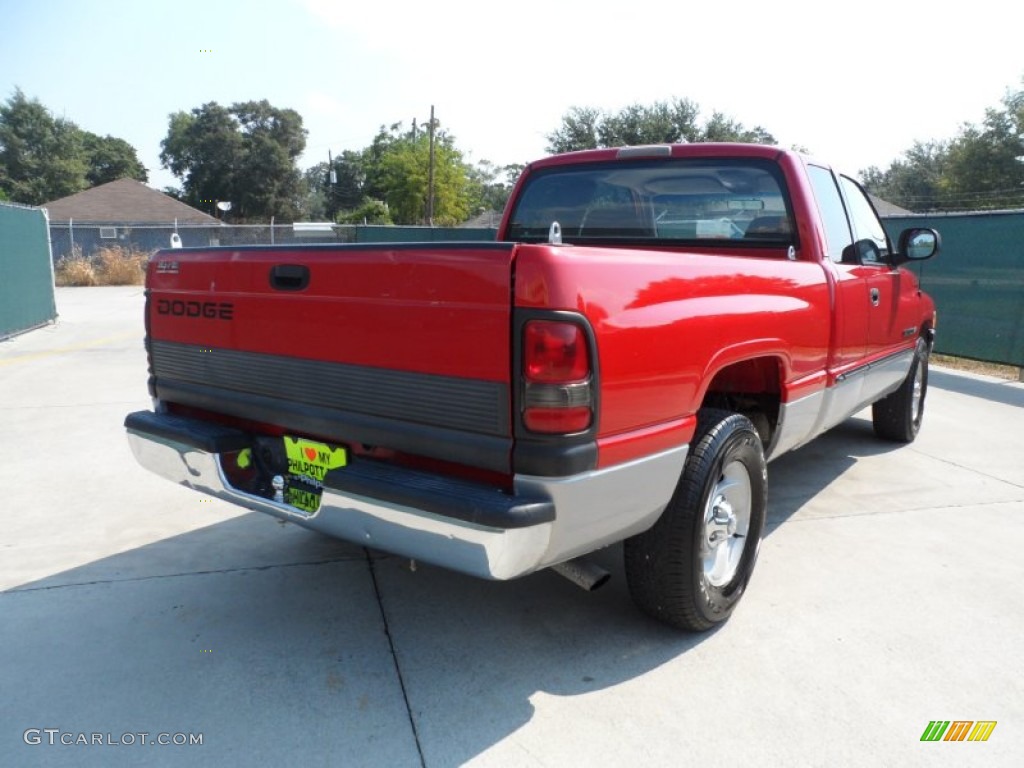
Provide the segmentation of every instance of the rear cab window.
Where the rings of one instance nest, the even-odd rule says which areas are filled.
[[[558,222],[563,242],[582,244],[635,244],[774,247],[796,245],[791,207],[782,171],[775,162],[761,159],[676,159],[669,160],[592,163],[576,166],[559,166],[543,169],[528,178],[511,215],[506,240],[522,242],[546,242],[553,222]]]

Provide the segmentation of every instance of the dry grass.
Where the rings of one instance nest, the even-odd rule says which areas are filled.
[[[933,354],[930,359],[934,364],[953,369],[1011,380],[1018,380],[1021,370],[1014,366],[991,363],[938,354]]]
[[[57,264],[55,270],[55,282],[57,286],[135,285],[140,285],[144,282],[145,268],[150,254],[137,252],[118,246],[111,246],[100,249],[92,258],[84,258],[79,248],[69,257],[61,259]]]
[[[62,258],[55,267],[55,285],[60,286],[92,286],[97,285],[97,278],[95,270],[91,262],[78,252],[69,257]]]
[[[144,281],[145,267],[149,257],[149,253],[139,253],[117,246],[111,246],[99,250],[93,259],[95,263],[99,285],[141,285]]]

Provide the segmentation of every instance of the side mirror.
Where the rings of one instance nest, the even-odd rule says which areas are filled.
[[[937,230],[928,228],[910,228],[903,231],[899,236],[897,253],[892,254],[891,261],[894,267],[908,261],[923,260],[931,258],[938,252],[941,246],[941,239]]]
[[[861,239],[845,247],[842,252],[841,259],[842,263],[858,265],[866,263],[877,263],[882,261],[882,252],[874,241],[870,239]]]

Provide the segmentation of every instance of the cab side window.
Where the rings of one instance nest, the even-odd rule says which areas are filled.
[[[859,257],[863,263],[880,263],[886,260],[890,252],[887,234],[868,197],[859,184],[847,177],[841,176],[840,183],[847,203]],[[870,247],[870,243],[874,244],[875,248]]]
[[[852,246],[853,240],[844,205],[834,177],[829,169],[811,165],[808,169],[811,183],[824,225],[829,257],[832,261],[841,262],[845,251]]]

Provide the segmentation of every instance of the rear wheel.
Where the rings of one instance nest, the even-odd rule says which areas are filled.
[[[704,631],[727,619],[739,602],[753,571],[765,518],[767,484],[764,451],[756,429],[746,416],[709,408],[699,413],[697,432],[674,496],[654,527],[627,540],[624,546],[626,574],[632,599],[645,612],[673,626],[692,631]]]
[[[907,377],[896,391],[873,404],[872,413],[874,431],[878,437],[896,442],[911,443],[916,437],[922,424],[928,380],[928,367],[929,347],[925,339],[918,339],[913,361]]]

